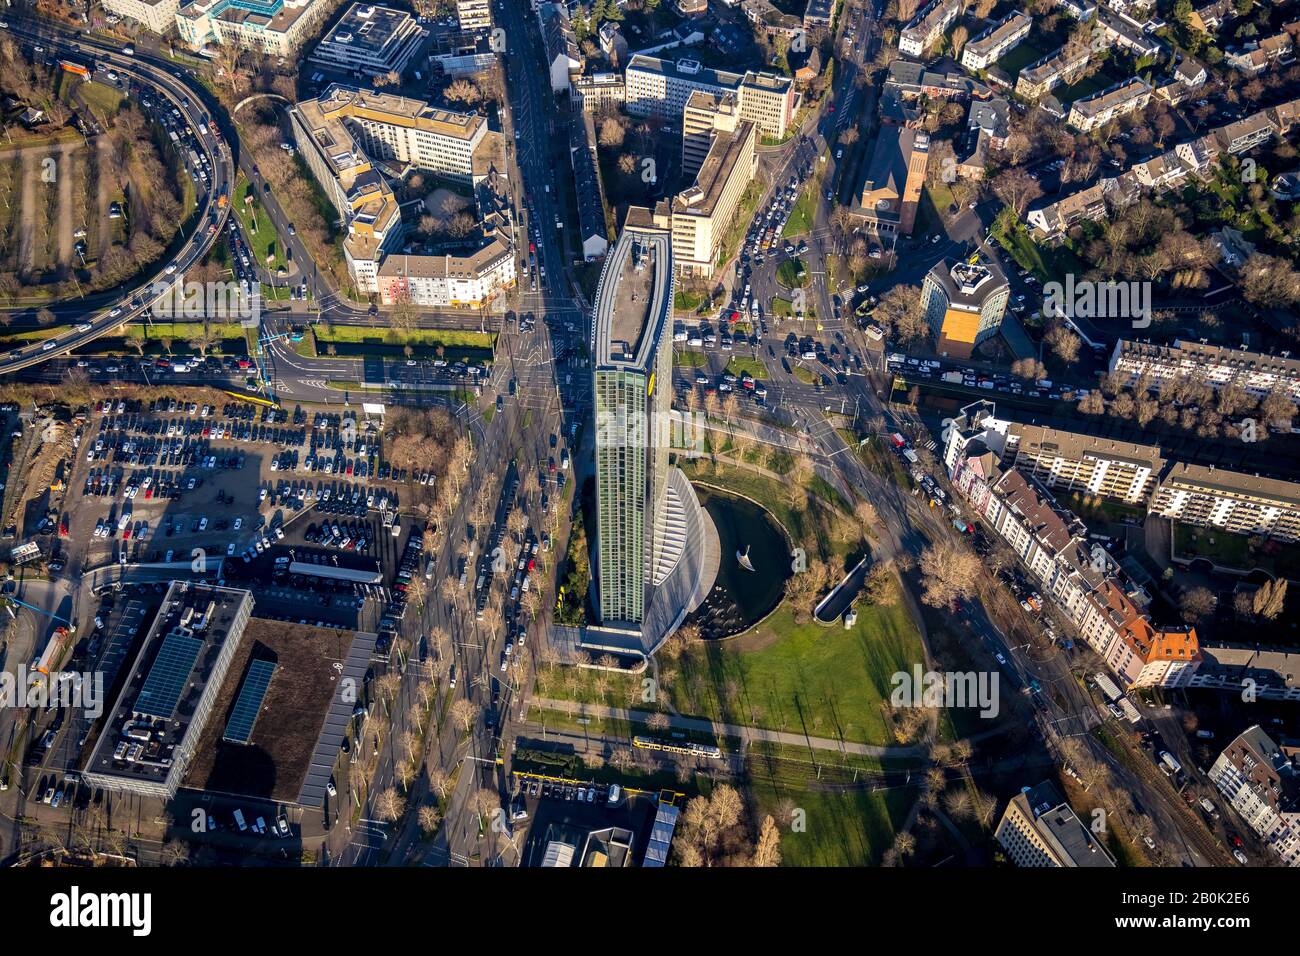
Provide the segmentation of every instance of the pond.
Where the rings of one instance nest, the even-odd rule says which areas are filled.
[[[705,639],[716,639],[743,631],[772,611],[782,598],[785,580],[792,573],[790,547],[783,531],[763,508],[745,499],[697,486],[696,492],[713,521],[719,536],[721,559],[717,578],[708,596],[692,617]],[[746,552],[753,571],[742,567],[736,552]]]

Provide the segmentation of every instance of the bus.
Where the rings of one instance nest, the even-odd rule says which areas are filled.
[[[633,745],[638,748],[656,750],[713,759],[720,759],[722,755],[721,749],[714,745],[701,744],[694,742],[676,743],[638,735],[633,737]]]
[[[91,75],[91,71],[89,67],[73,60],[65,59],[59,59],[59,66],[65,71],[89,79]]]

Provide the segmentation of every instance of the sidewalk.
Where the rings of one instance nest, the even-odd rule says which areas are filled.
[[[680,730],[688,730],[738,738],[747,744],[757,741],[861,755],[883,757],[924,757],[927,749],[918,745],[888,747],[809,736],[801,734],[755,728],[717,722],[707,719],[667,714],[670,726]],[[608,719],[644,722],[652,713],[591,704],[542,698],[534,698],[532,705],[576,716],[597,716]]]

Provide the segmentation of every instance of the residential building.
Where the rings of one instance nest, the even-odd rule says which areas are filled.
[[[769,40],[780,38],[790,39],[803,34],[805,28],[801,18],[781,11],[769,0],[741,0],[740,5],[746,19],[758,29],[764,32]]]
[[[908,100],[920,97],[966,100],[986,100],[994,94],[989,86],[960,71],[943,73],[926,69],[922,64],[903,59],[895,59],[888,65],[884,92]]]
[[[1238,695],[1249,685],[1258,699],[1291,702],[1300,702],[1300,650],[1262,648],[1257,644],[1233,644],[1222,643],[1211,645],[1202,644],[1202,662],[1186,686],[1193,689],[1207,689]]]
[[[1030,32],[1032,20],[1023,13],[1013,10],[966,44],[961,53],[961,65],[975,71],[987,69],[1018,45]]]
[[[1294,42],[1292,36],[1285,31],[1258,41],[1252,41],[1239,50],[1230,49],[1225,52],[1225,60],[1236,69],[1251,75],[1258,75],[1280,60],[1287,58],[1294,51]]]
[[[1277,131],[1267,111],[1263,110],[1215,130],[1214,134],[1223,151],[1233,155],[1243,153],[1271,139]]]
[[[573,122],[570,155],[575,187],[575,197],[578,209],[578,226],[584,261],[592,262],[605,255],[609,246],[606,205],[597,152],[597,133],[592,113],[583,113],[581,125]]]
[[[1141,24],[1124,14],[1114,12],[1103,5],[1098,11],[1095,24],[1108,45],[1127,51],[1139,58],[1158,56],[1164,48],[1145,31]]]
[[[1116,84],[1094,95],[1077,100],[1072,104],[1067,122],[1076,129],[1086,132],[1094,130],[1114,120],[1144,108],[1149,102],[1153,91],[1151,85],[1136,77]]]
[[[602,22],[597,32],[598,44],[603,55],[616,67],[621,67],[626,64],[629,51],[629,45],[617,21],[606,21]]]
[[[1030,101],[1037,101],[1061,84],[1069,84],[1081,77],[1091,61],[1091,48],[1084,43],[1073,47],[1065,46],[1041,58],[1022,70],[1018,76],[1015,89],[1017,95]]]
[[[1300,541],[1300,486],[1292,482],[1194,464],[1177,463],[1161,478],[1151,504],[1151,513],[1188,524],[1210,527],[1245,536],[1260,536],[1286,542]]]
[[[1027,472],[1050,489],[1060,489],[1135,505],[1146,505],[1167,462],[1158,446],[1095,437],[1091,435],[1032,424],[1007,422],[1005,448],[1001,450],[1001,459]]]
[[[807,29],[824,28],[829,27],[834,19],[834,15],[838,0],[808,0],[803,17],[803,24]]]
[[[1089,828],[1082,823],[1051,781],[1046,781],[1034,787],[1027,787],[1010,800],[995,831],[995,836],[1010,861],[1019,867],[1115,867],[1115,861]]]
[[[1091,21],[1097,10],[1096,5],[1086,0],[1057,0],[1056,6],[1076,20],[1085,23]]]
[[[1174,72],[1174,78],[1184,86],[1190,89],[1195,89],[1205,84],[1208,79],[1208,73],[1204,65],[1192,57],[1184,55],[1180,60]]]
[[[502,291],[516,283],[516,261],[514,249],[506,240],[496,237],[470,256],[396,254],[387,256],[377,270],[377,285],[381,303],[385,305],[408,303],[424,308],[482,308]]]
[[[1300,866],[1300,770],[1293,759],[1268,736],[1258,724],[1244,731],[1223,750],[1210,769],[1209,777],[1232,807],[1286,866]]]
[[[1142,376],[1156,390],[1175,378],[1185,378],[1204,383],[1216,389],[1231,385],[1239,387],[1258,400],[1276,391],[1300,405],[1300,359],[1175,339],[1172,345],[1160,345],[1121,339],[1116,343],[1109,362],[1109,373],[1124,376],[1130,384]]]
[[[1087,221],[1099,221],[1107,216],[1106,191],[1103,181],[1091,186],[1027,211],[1026,220],[1037,239],[1058,239],[1075,223]]]
[[[1235,5],[1232,0],[1212,0],[1193,7],[1189,22],[1193,29],[1212,35],[1216,33],[1223,24],[1237,17]]]
[[[1010,293],[1009,283],[997,263],[990,258],[983,258],[975,262],[946,259],[936,264],[924,277],[921,294],[921,308],[935,337],[937,352],[942,355],[968,359],[980,344],[999,333]]]
[[[1085,524],[1055,501],[1045,484],[1025,467],[1012,463],[1015,451],[1008,451],[1008,424],[995,418],[993,403],[979,402],[964,409],[948,430],[943,458],[953,483],[990,530],[1007,544],[1044,596],[1053,601],[1086,642],[1125,686],[1186,686],[1200,663],[1200,649],[1194,630],[1183,628],[1157,628],[1142,610],[1133,588],[1120,579],[1116,566],[1103,550],[1089,544]]]
[[[895,240],[900,236],[911,236],[928,165],[929,136],[918,129],[882,124],[876,139],[871,160],[867,165],[858,193],[856,206],[850,207],[850,214],[861,220],[868,231],[877,235]]]
[[[170,32],[176,26],[176,17],[180,4],[180,0],[102,0],[102,5],[105,10],[131,20],[155,33],[162,34]]]
[[[552,93],[557,95],[570,90],[572,81],[581,74],[583,67],[582,57],[573,26],[563,8],[557,3],[543,3],[538,11],[549,81]]]
[[[487,136],[487,124],[482,117],[433,107],[423,101],[332,84],[319,99],[300,101],[290,112],[291,125],[300,154],[349,230],[344,243],[344,258],[360,293],[378,293],[378,269],[385,255],[399,250],[404,234],[399,206],[380,163],[390,161],[431,172],[468,185],[475,181],[475,159]]]
[[[464,31],[486,30],[492,27],[492,17],[490,0],[456,0],[456,10],[460,28]]]
[[[408,12],[367,3],[353,3],[341,19],[327,32],[309,58],[309,62],[320,67],[372,77],[394,73],[401,74],[419,50],[427,34]]]
[[[330,0],[191,0],[176,11],[175,22],[181,41],[194,51],[201,51],[213,45],[232,44],[248,49],[258,50],[275,57],[292,58],[317,31],[334,8]]]
[[[743,75],[705,68],[697,60],[685,59],[674,61],[635,54],[625,72],[627,112],[633,116],[656,117],[674,124],[681,118],[689,95],[698,90],[708,93],[735,92],[742,118],[755,123],[761,135],[778,139],[785,136],[794,115],[796,96],[793,79],[775,74],[751,71]]]
[[[921,10],[900,32],[898,41],[900,53],[919,58],[925,50],[937,42],[950,25],[960,16],[963,6],[962,0],[935,0]]]

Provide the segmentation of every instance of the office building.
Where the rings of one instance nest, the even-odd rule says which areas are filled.
[[[659,118],[675,125],[682,117],[688,99],[693,92],[718,93],[731,92],[735,94],[741,117],[755,123],[761,135],[778,139],[785,136],[794,115],[796,96],[793,79],[772,74],[750,71],[742,75],[703,67],[698,61],[687,59],[672,61],[637,54],[632,57],[625,72],[626,108],[630,115]]]
[[[757,129],[754,123],[740,119],[735,110],[714,112],[714,124],[706,153],[697,167],[692,153],[689,160],[695,174],[694,182],[669,202],[664,200],[656,208],[656,218],[669,217],[671,222],[672,249],[675,266],[680,273],[709,277],[718,266],[722,242],[732,225],[741,200],[757,169]],[[691,100],[707,95],[696,92]],[[695,140],[684,141],[693,143],[703,136],[702,130]]]
[[[248,591],[176,581],[171,584],[116,699],[106,717],[102,731],[81,774],[86,784],[112,791],[166,799],[173,796],[190,763],[232,659],[236,653],[253,609],[253,598]]]
[[[475,157],[488,135],[484,118],[433,107],[423,101],[336,85],[331,85],[319,99],[301,101],[290,112],[291,125],[300,154],[345,223],[349,234],[344,242],[344,257],[359,293],[379,293],[378,270],[384,256],[400,249],[404,234],[400,209],[381,164],[389,162],[428,171],[457,182],[471,184],[475,181]]]
[[[1211,767],[1209,776],[1226,800],[1287,867],[1300,866],[1300,768],[1297,769],[1294,746],[1289,754],[1276,744],[1257,724],[1245,730],[1224,749]]]
[[[671,235],[649,210],[632,206],[616,244],[606,256],[595,299],[592,325],[593,393],[596,428],[595,451],[596,536],[596,605],[601,624],[597,641],[604,647],[622,641],[647,653],[657,647],[706,596],[716,576],[720,558],[716,530],[681,470],[668,467],[668,454],[674,439],[670,410],[672,363],[671,323],[674,276]]]
[[[180,4],[180,0],[103,0],[102,5],[105,10],[131,20],[155,33],[162,34],[170,32],[176,26],[176,17]]]
[[[982,257],[973,262],[946,259],[935,265],[926,275],[922,286],[921,307],[935,337],[938,354],[967,359],[980,344],[999,333],[1010,293],[1009,283],[997,263],[991,258]]]
[[[1027,788],[1010,800],[995,831],[996,838],[1012,863],[1019,867],[1115,867],[1115,861],[1090,830],[1077,816],[1052,782],[1043,782],[1035,787]]]
[[[175,21],[180,39],[192,50],[199,52],[213,45],[233,44],[246,49],[258,50],[275,57],[292,58],[317,31],[332,10],[332,5],[324,0],[191,0],[177,11]]]
[[[594,339],[593,386],[596,421],[597,575],[597,601],[601,620],[639,625],[643,621],[650,560],[651,532],[666,486],[668,443],[657,438],[656,430],[663,427],[671,402],[672,353],[670,336],[674,279],[670,235],[658,229],[626,227],[606,259],[596,295],[593,329]]]
[[[329,30],[308,59],[313,64],[327,69],[373,77],[394,73],[401,74],[421,47],[426,34],[411,15],[403,11],[365,3],[354,3],[334,27]]]

